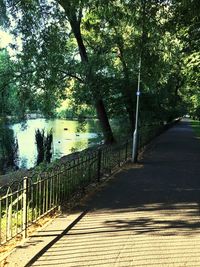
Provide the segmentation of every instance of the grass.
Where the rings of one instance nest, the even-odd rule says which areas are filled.
[[[192,127],[192,128],[194,131],[197,137],[200,137],[200,121],[195,120],[191,120],[190,123]]]

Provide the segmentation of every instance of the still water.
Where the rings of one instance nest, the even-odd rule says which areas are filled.
[[[14,135],[17,139],[18,143],[17,164],[19,168],[30,168],[36,165],[37,155],[37,149],[35,141],[35,132],[38,128],[39,130],[45,129],[45,132],[51,129],[53,130],[53,149],[52,160],[54,160],[71,153],[75,151],[79,151],[96,144],[101,142],[102,135],[101,135],[97,121],[91,120],[84,123],[80,123],[77,121],[58,119],[53,119],[49,120],[43,119],[29,119],[23,124],[19,123],[15,124],[9,127],[14,131]]]

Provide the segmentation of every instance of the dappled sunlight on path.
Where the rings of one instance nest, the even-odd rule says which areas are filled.
[[[111,211],[106,210],[92,211],[86,214],[79,223],[64,236],[36,261],[32,266],[135,266],[199,266],[200,260],[200,232],[199,207],[194,203],[186,204],[166,205],[162,203],[158,204],[150,205],[128,209],[122,209]]]

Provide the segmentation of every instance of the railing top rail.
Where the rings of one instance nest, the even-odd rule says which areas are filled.
[[[63,168],[67,168],[65,167],[72,168],[77,166],[80,164],[80,160],[82,164],[83,163],[88,161],[91,160],[90,156],[97,156],[99,148],[103,151],[105,150],[106,151],[112,147],[112,149],[117,148],[128,142],[128,140],[122,143],[117,143],[113,145],[98,145],[88,148],[85,149],[79,152],[75,152],[70,154],[63,157],[59,160],[54,162],[46,167],[40,169],[36,167],[36,168],[27,172],[26,174],[30,183],[35,183],[40,182],[48,177],[51,178],[50,172],[55,172],[59,170],[59,171]],[[3,196],[7,196],[9,195],[5,193],[8,189],[11,195],[12,194],[13,194],[20,191],[19,186],[21,186],[23,182],[24,178],[23,176],[21,179],[17,181],[17,180],[11,183],[6,184],[1,187],[0,188],[0,198],[1,200]]]

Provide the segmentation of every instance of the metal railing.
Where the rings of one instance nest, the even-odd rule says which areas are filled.
[[[44,170],[40,173],[36,173],[31,177],[24,177],[21,181],[13,183],[9,186],[1,188],[0,207],[0,244],[4,244],[16,236],[26,236],[28,227],[34,223],[46,214],[57,209],[66,201],[70,199],[74,193],[84,189],[85,187],[93,182],[99,181],[102,176],[107,174],[110,175],[116,168],[120,166],[130,158],[131,152],[131,141],[128,141],[122,144],[110,146],[101,147],[94,149],[87,149],[81,152],[73,159],[59,164],[55,164],[46,170]]]
[[[94,182],[99,182],[102,176],[109,175],[111,174],[131,157],[132,149],[132,140],[129,140],[123,143],[110,146],[102,146],[90,149],[87,149],[79,153],[75,153],[73,158],[54,164],[46,169],[29,177],[25,177],[21,180],[6,187],[5,186],[0,189],[0,244],[4,244],[13,238],[18,237],[27,236],[27,229],[45,215],[58,209],[61,205],[67,201],[77,192],[84,189],[85,187]],[[146,128],[144,127],[140,129],[140,133],[139,146],[141,147],[154,137],[163,127],[160,125],[153,125]]]

